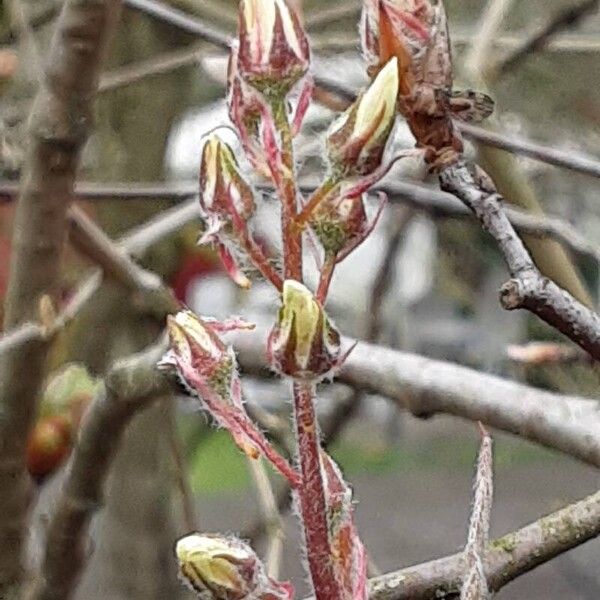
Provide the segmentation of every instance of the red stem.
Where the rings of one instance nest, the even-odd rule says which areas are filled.
[[[269,262],[263,251],[253,238],[249,231],[247,222],[241,217],[232,201],[230,201],[229,206],[234,228],[239,236],[239,239],[254,266],[260,271],[263,276],[275,286],[278,291],[282,291],[283,283],[282,278]]]
[[[319,283],[316,295],[317,301],[323,306],[325,303],[336,266],[336,259],[335,255],[327,255],[324,262],[321,270]]]
[[[292,279],[303,282],[302,265],[302,229],[296,225],[297,208],[297,192],[294,174],[293,137],[288,119],[285,101],[275,103],[273,109],[275,124],[281,138],[281,149],[282,171],[279,178],[279,189],[282,205],[282,227],[284,258],[284,273],[285,279]]]
[[[314,404],[315,388],[311,383],[294,382],[294,402],[298,455],[303,483],[297,490],[312,582],[317,600],[339,600],[342,596],[336,579],[332,561],[327,514],[327,508],[320,462],[320,448]]]
[[[264,277],[274,285],[277,290],[281,292],[283,285],[282,277],[270,263],[260,247],[252,237],[246,231],[245,235],[242,235],[242,242],[248,256],[254,265],[261,273]]]

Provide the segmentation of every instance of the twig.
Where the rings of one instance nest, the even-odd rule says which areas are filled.
[[[166,73],[182,67],[197,64],[201,58],[203,45],[196,44],[191,47],[180,50],[165,52],[154,58],[134,63],[107,73],[102,77],[99,87],[99,93],[105,93],[124,86],[130,85],[150,76]]]
[[[488,57],[492,48],[493,41],[506,15],[511,8],[514,0],[488,0],[483,13],[477,25],[475,36],[471,47],[465,62],[465,67],[474,77],[479,77],[487,66],[488,62]]]
[[[461,600],[487,600],[489,596],[489,591],[483,568],[483,562],[486,547],[489,543],[489,538],[493,492],[493,464],[492,439],[484,428],[480,426],[482,438],[477,464],[474,488],[474,496],[469,525],[467,541],[464,553],[466,567],[461,592]]]
[[[200,218],[196,201],[192,200],[163,212],[127,234],[119,243],[120,247],[133,256],[141,256],[148,247],[180,229],[184,225]],[[555,217],[531,215],[516,209],[506,207],[505,212],[510,221],[520,232],[543,236],[547,235],[563,243],[577,253],[600,261],[600,249],[580,235],[572,225]],[[388,194],[392,202],[403,201],[414,207],[437,216],[464,217],[469,215],[468,209],[451,194],[419,185],[395,180],[379,188]],[[82,293],[77,292],[51,331],[44,331],[40,324],[28,323],[0,337],[0,354],[18,346],[37,339],[50,338],[71,321],[80,305],[84,304],[100,285],[100,275],[96,273],[84,283]],[[81,184],[78,188],[80,194],[97,194],[108,198],[112,192],[130,193],[132,197],[141,198],[148,194],[153,198],[158,190],[158,184],[144,184],[139,187],[133,186],[125,187],[120,184],[108,184],[106,190],[98,185]],[[181,185],[163,186],[160,191],[163,196],[180,198],[195,195],[195,183]],[[314,184],[304,184],[303,190],[314,191]]]
[[[525,156],[549,164],[591,176],[600,179],[600,162],[596,159],[588,158],[577,153],[564,151],[489,131],[480,127],[464,123],[456,122],[457,127],[466,138],[482,143],[482,144]]]
[[[188,199],[198,194],[198,186],[196,182],[190,182],[181,184],[177,183],[151,182],[128,183],[124,182],[108,183],[78,182],[75,186],[73,194],[78,198],[91,201],[96,200],[112,200],[116,199],[127,200],[150,199],[166,199],[175,201]],[[12,202],[19,192],[20,184],[8,181],[0,181],[0,202]]]
[[[579,33],[571,35],[562,35],[548,40],[547,45],[541,50],[551,53],[596,53],[600,51],[600,40],[595,35]],[[357,46],[357,36],[340,33],[327,34],[319,34],[312,37],[312,46],[315,51],[326,52],[335,50],[340,51],[354,51]],[[515,50],[523,44],[523,36],[516,34],[504,34],[495,37],[492,41],[492,48],[498,50]],[[453,36],[453,46],[469,49],[473,41],[473,31],[457,31]]]
[[[56,296],[61,252],[67,229],[66,212],[71,199],[80,151],[90,131],[93,94],[96,88],[109,30],[119,8],[119,0],[66,0],[55,32],[44,78],[35,100],[30,119],[28,153],[14,228],[13,255],[7,292],[4,329],[10,329],[35,319],[39,301],[43,295]],[[26,439],[36,413],[37,396],[43,377],[47,346],[42,340],[17,347],[0,357],[0,395],[3,417],[0,421],[0,552],[0,596],[6,586],[18,582],[22,576],[21,549],[27,511],[29,485],[24,463]]]
[[[183,524],[188,533],[199,530],[194,503],[193,493],[190,486],[186,464],[181,441],[178,434],[177,421],[176,416],[173,411],[169,411],[169,444],[175,472],[175,479],[181,500]]]
[[[586,0],[575,6],[568,7],[559,12],[537,31],[536,31],[511,53],[496,64],[489,70],[496,75],[501,75],[513,69],[521,62],[530,55],[546,47],[551,38],[558,33],[568,28],[577,26],[585,17],[597,10],[599,4],[599,0]]]
[[[78,441],[68,468],[63,490],[50,520],[41,571],[35,581],[30,600],[68,600],[74,592],[87,556],[87,530],[92,516],[101,505],[103,488],[119,443],[127,425],[135,414],[149,404],[154,398],[170,389],[170,383],[156,368],[156,364],[166,349],[166,340],[162,341],[141,353],[117,362],[108,372],[103,388],[94,399],[82,424]]]
[[[197,186],[195,182],[176,184],[147,183],[135,184],[114,183],[102,184],[83,183],[76,185],[75,193],[78,198],[87,200],[120,198],[124,200],[162,198],[176,201],[197,195]],[[519,232],[551,237],[561,242],[577,253],[600,261],[600,250],[592,243],[587,240],[569,223],[559,218],[546,215],[533,215],[509,206],[504,209],[510,221]],[[396,180],[375,188],[387,193],[393,202],[400,199],[421,210],[429,212],[436,216],[460,217],[470,215],[468,209],[451,194],[404,181]],[[134,256],[144,251],[150,245],[175,232],[189,222],[200,219],[196,201],[190,201],[184,204],[165,211],[132,231],[128,236],[127,249]],[[0,197],[13,198],[18,189],[18,184],[0,183]],[[307,181],[301,186],[303,191],[313,192],[316,184]]]
[[[69,211],[69,239],[76,249],[102,268],[104,275],[111,277],[139,295],[146,306],[161,317],[170,312],[175,312],[181,308],[180,304],[164,284],[159,276],[142,268],[133,261],[124,250],[119,248],[80,208],[72,207]]]
[[[518,577],[562,554],[600,535],[600,492],[579,501],[494,541],[488,546],[485,561],[485,570],[491,591],[496,592]],[[370,600],[429,600],[433,598],[456,598],[459,592],[463,573],[463,557],[461,553],[387,574],[370,581]]]
[[[217,29],[206,25],[202,20],[195,18],[184,12],[171,7],[167,4],[156,0],[123,0],[123,4],[127,7],[141,11],[156,19],[162,21],[198,37],[223,49],[229,50],[231,40],[229,36]]]
[[[440,173],[440,184],[443,189],[452,193],[463,201],[479,220],[483,228],[495,239],[504,258],[512,278],[501,290],[501,303],[508,310],[524,308],[535,314],[584,349],[596,360],[600,360],[600,317],[539,272],[527,250],[502,209],[502,199],[487,176],[481,171],[461,161],[445,168]]]
[[[305,20],[305,24],[308,29],[315,29],[320,27],[327,26],[337,21],[358,17],[361,9],[361,4],[355,0],[349,0],[349,1],[330,7],[324,9],[314,14],[309,15]]]
[[[101,230],[87,219],[86,227],[73,227],[79,237],[80,249],[93,259],[97,260],[127,288],[137,293],[138,299],[143,301],[143,305],[157,317],[162,317],[165,313],[177,310],[178,306],[171,293],[155,274],[143,270],[125,255],[120,250],[139,256],[143,254],[147,248],[198,216],[198,212],[195,203],[189,203],[174,210],[166,211],[158,217],[152,219],[144,226],[133,231],[114,244]],[[50,341],[75,318],[100,287],[102,280],[102,270],[97,270],[84,280],[50,328],[45,327],[36,321],[32,321],[10,331],[0,338],[0,356],[33,342]]]
[[[506,205],[505,213],[511,223],[519,232],[539,236],[547,236],[559,241],[576,253],[600,262],[600,248],[587,240],[569,223],[559,218],[547,215],[534,215]],[[425,211],[437,217],[459,217],[468,216],[471,212],[454,196],[446,192],[399,180],[395,180],[379,188],[387,193],[391,202],[405,202],[411,206],[420,210]]]
[[[247,461],[257,493],[257,497],[260,505],[268,539],[265,561],[269,575],[276,580],[279,576],[283,547],[284,532],[283,534],[283,522],[278,507],[273,488],[266,471],[264,463],[261,459],[255,460],[248,458]]]
[[[512,433],[530,441],[558,450],[600,468],[600,412],[597,402],[581,398],[558,395],[447,362],[434,360],[418,355],[360,342],[350,355],[338,375],[339,381],[360,389],[389,398],[418,417],[428,417],[438,413],[449,414]],[[265,360],[261,353],[267,333],[260,331],[251,336],[236,336],[234,345],[238,351],[242,367],[249,370],[259,370],[265,368]],[[343,339],[344,346],[349,347],[355,340]]]

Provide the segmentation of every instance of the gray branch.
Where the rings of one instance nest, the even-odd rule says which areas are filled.
[[[110,26],[118,13],[119,0],[67,0],[63,7],[54,35],[43,80],[34,102],[30,118],[26,160],[14,227],[12,260],[7,293],[4,329],[9,330],[27,322],[35,322],[40,301],[46,295],[53,297],[57,294],[61,254],[67,230],[66,214],[72,195],[80,151],[91,129],[92,100],[97,84]],[[29,496],[29,483],[24,462],[27,436],[35,416],[38,392],[44,375],[44,365],[47,349],[46,338],[35,338],[24,344],[14,346],[0,357],[0,396],[1,408],[0,431],[0,582],[0,597],[7,587],[18,583],[22,576],[21,554]]]
[[[508,310],[523,308],[528,310],[562,333],[585,350],[596,360],[600,360],[600,317],[553,282],[541,274],[535,265],[529,253],[510,222],[503,208],[503,199],[497,192],[489,177],[478,167],[462,161],[445,168],[439,174],[442,189],[451,193],[457,197],[475,214],[482,226],[495,240],[504,258],[512,278],[501,290],[501,304]]]
[[[491,72],[495,75],[502,74],[513,69],[526,58],[532,54],[544,48],[556,34],[568,28],[575,27],[587,16],[595,12],[598,8],[599,0],[584,0],[575,6],[568,6],[550,18],[550,20],[526,39],[512,52],[507,56],[501,59],[498,64],[491,67]]]
[[[600,492],[541,519],[515,532],[493,541],[488,547],[485,560],[486,574],[490,589],[496,592],[513,580],[563,553],[600,535]],[[384,575],[370,581],[370,600],[429,600],[433,598],[458,598],[463,572],[463,554],[451,556]]]
[[[440,413],[467,419],[520,436],[524,439],[558,450],[600,468],[600,413],[597,401],[571,396],[563,396],[483,373],[456,364],[360,342],[341,369],[337,378],[342,382],[363,390],[389,398],[418,417],[427,417]],[[252,335],[236,336],[235,341],[242,367],[256,371],[266,367],[264,354],[266,331],[260,330]],[[345,339],[348,348],[354,340]]]
[[[108,372],[103,388],[94,399],[85,417],[70,461],[62,491],[50,520],[41,571],[36,578],[28,596],[29,600],[68,600],[73,594],[87,557],[87,530],[92,516],[101,507],[103,488],[113,460],[126,427],[134,415],[160,394],[169,390],[171,385],[167,378],[156,369],[156,364],[167,348],[166,340],[141,353],[117,362]]]

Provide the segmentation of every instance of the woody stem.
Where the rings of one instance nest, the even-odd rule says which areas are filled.
[[[326,501],[320,461],[320,444],[314,404],[315,396],[315,384],[297,381],[293,384],[294,398],[294,418],[296,429],[298,458],[303,483],[297,490],[311,578],[317,600],[338,600],[342,598],[332,564]]]
[[[293,137],[288,118],[285,99],[278,99],[273,102],[273,114],[275,125],[280,136],[281,144],[282,174],[281,172],[279,189],[282,205],[282,227],[284,262],[284,271],[285,279],[292,279],[302,282],[303,278],[302,269],[302,230],[296,226],[297,204],[297,191],[294,168]]]

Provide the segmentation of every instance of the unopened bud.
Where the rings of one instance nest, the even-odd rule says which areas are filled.
[[[373,172],[381,165],[386,145],[394,124],[398,91],[398,76],[397,61],[394,57],[380,72],[364,94],[360,96],[353,105],[332,124],[327,136],[327,148],[329,158],[334,174],[344,176],[359,175],[364,176]]]
[[[250,218],[255,210],[254,196],[251,188],[244,179],[240,172],[238,164],[231,148],[216,135],[211,135],[206,141],[203,148],[200,172],[200,204],[204,214],[214,227],[216,222],[229,228],[240,219],[244,221]]]
[[[235,369],[235,362],[232,354],[211,326],[209,322],[205,322],[190,311],[181,311],[175,316],[167,315],[167,328],[170,344],[170,349],[160,363],[161,368],[173,367],[177,370],[187,386],[192,388],[193,384],[185,380],[185,375],[182,367],[186,367],[192,370],[212,389],[222,398],[229,399],[231,382]]]
[[[340,335],[330,322],[324,310],[305,286],[294,280],[286,280],[283,285],[282,302],[277,323],[270,334],[268,342],[268,354],[271,366],[281,373],[298,379],[317,379],[323,377],[339,364],[340,354]]]
[[[253,598],[259,600],[288,600],[293,596],[290,584],[276,582],[267,576],[263,565],[250,546],[237,539],[211,534],[199,534],[195,533],[180,539],[177,543],[175,552],[179,563],[180,577],[204,600],[241,600]]]
[[[242,0],[240,4],[239,21],[239,71],[244,80],[267,95],[278,96],[285,96],[294,84],[304,76],[309,69],[310,53],[307,38],[296,13],[286,4],[285,0]]]
[[[334,194],[326,197],[320,202],[311,219],[310,223],[326,254],[338,257],[347,254],[364,240],[372,228],[367,216],[362,196],[358,197],[345,197],[338,194]]]

